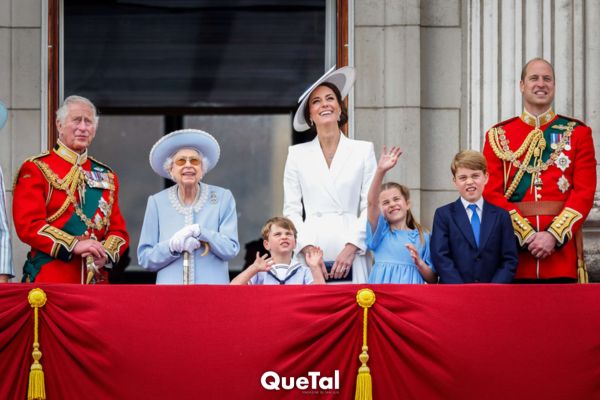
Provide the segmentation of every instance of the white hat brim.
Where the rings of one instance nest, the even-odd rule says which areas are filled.
[[[205,131],[194,129],[184,129],[172,132],[164,136],[155,143],[152,148],[149,155],[149,161],[152,168],[157,174],[165,178],[170,179],[169,173],[164,170],[164,165],[167,158],[172,156],[179,150],[185,148],[191,148],[196,150],[206,158],[205,173],[214,168],[218,161],[220,156],[220,147],[216,139],[211,135]]]
[[[328,82],[336,86],[340,92],[342,100],[347,96],[355,81],[355,69],[352,67],[346,66],[335,70],[335,66],[328,71],[307,89],[300,97],[298,101],[300,103],[293,119],[293,126],[295,130],[299,132],[308,130],[310,127],[304,116],[304,110],[311,93],[320,85],[325,82]]]

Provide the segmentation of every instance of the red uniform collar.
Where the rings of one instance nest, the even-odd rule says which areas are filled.
[[[83,165],[87,160],[87,148],[81,155],[69,148],[65,145],[58,139],[57,142],[53,149],[54,152],[60,157],[71,164],[76,165]]]
[[[550,108],[540,115],[536,116],[530,113],[524,108],[520,118],[520,119],[527,124],[533,127],[538,128],[548,123],[554,119],[556,115],[552,108]]]

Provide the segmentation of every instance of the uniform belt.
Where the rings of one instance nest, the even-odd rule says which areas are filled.
[[[551,215],[555,216],[559,214],[564,207],[564,201],[526,201],[524,202],[519,202],[513,203],[519,211],[522,216],[526,217],[530,216],[545,215]]]

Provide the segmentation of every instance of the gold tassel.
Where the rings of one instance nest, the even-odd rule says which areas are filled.
[[[31,366],[29,380],[27,400],[46,400],[44,375],[41,363],[39,361],[43,355],[39,349],[38,332],[39,328],[38,319],[38,310],[46,304],[47,297],[44,291],[38,288],[35,288],[30,291],[28,295],[28,300],[31,306],[34,310],[34,339],[32,356],[34,360]]]
[[[577,273],[578,279],[578,283],[586,284],[589,283],[588,271],[587,270],[585,263],[583,259],[578,259],[577,265],[578,263]]]
[[[585,284],[589,283],[588,271],[586,267],[584,255],[583,238],[583,233],[581,228],[574,233],[574,237],[577,256],[577,275],[578,283]]]
[[[362,289],[358,291],[356,298],[359,306],[363,308],[363,342],[362,351],[359,357],[362,365],[359,367],[355,393],[355,400],[372,400],[372,380],[369,367],[366,365],[369,359],[367,341],[367,325],[368,309],[374,304],[376,299],[374,292],[370,289]]]

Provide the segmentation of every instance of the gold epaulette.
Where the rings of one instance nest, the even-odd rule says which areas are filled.
[[[521,247],[523,247],[527,239],[536,232],[532,225],[530,224],[528,220],[520,215],[517,210],[514,209],[509,212],[515,235],[517,238]]]
[[[519,118],[519,116],[516,116],[500,122],[491,127],[491,128],[489,129],[498,127],[503,126],[513,121],[514,120]]]
[[[14,193],[14,191],[21,169],[26,162],[31,162],[40,158],[42,158],[49,155],[50,153],[49,151],[45,151],[39,154],[28,158],[23,161],[20,166],[17,172],[14,176],[13,179],[12,189]]]
[[[96,159],[90,156],[88,156],[89,159],[98,164],[102,166],[108,170],[109,172],[113,172],[112,168],[108,166],[108,165],[104,163],[99,161]]]
[[[581,125],[586,127],[589,126],[582,121],[570,116],[566,116],[561,114],[557,114],[557,115],[559,118],[563,118],[568,120],[573,121],[577,123],[577,125]]]
[[[51,152],[47,150],[35,156],[33,156],[25,160],[26,161],[32,161],[49,155],[50,153]]]
[[[561,246],[565,241],[565,237],[569,239],[573,236],[572,228],[575,223],[583,217],[583,215],[577,211],[573,209],[567,207],[557,216],[553,220],[551,224],[548,228],[548,232],[552,234]]]

